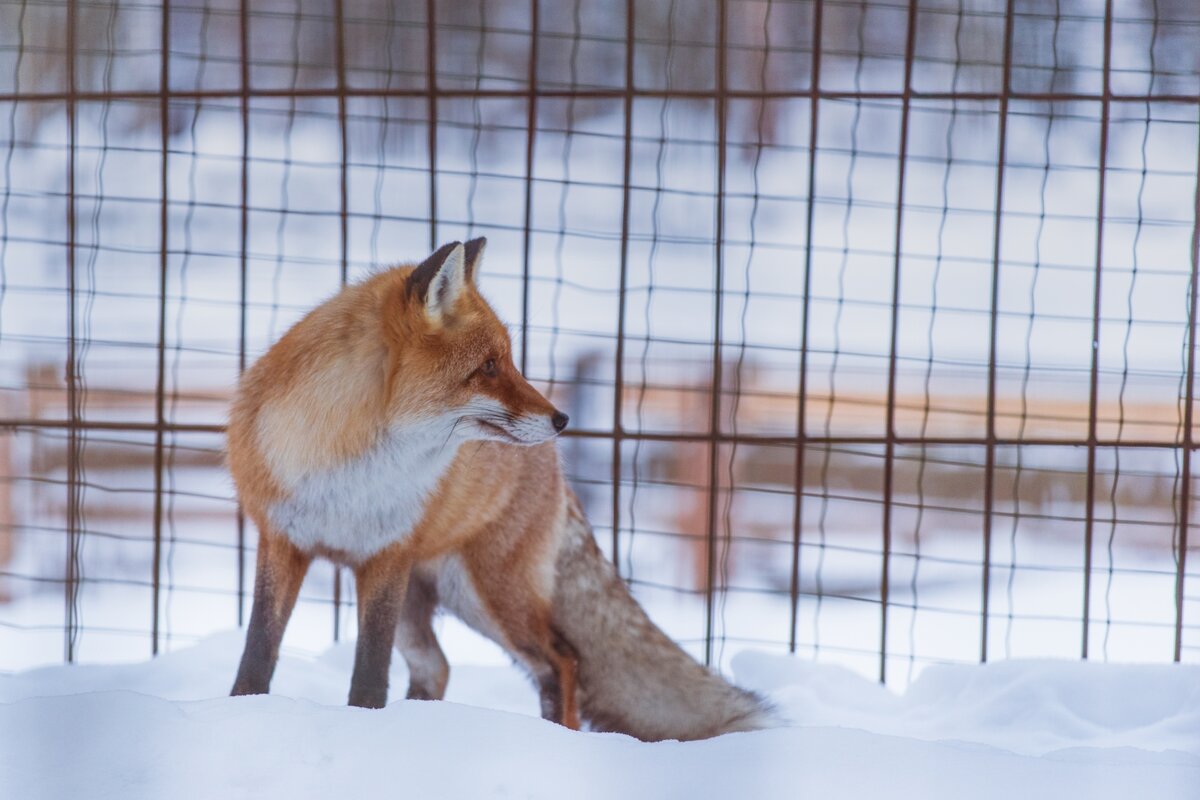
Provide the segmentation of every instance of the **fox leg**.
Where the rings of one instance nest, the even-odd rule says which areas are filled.
[[[349,698],[349,705],[371,708],[382,708],[387,701],[390,660],[402,605],[405,597],[411,564],[407,557],[384,552],[370,559],[355,570],[359,617],[359,632]]]
[[[557,630],[551,629],[550,637],[552,681],[539,681],[540,695],[544,716],[574,730],[580,729],[580,717],[577,702],[577,686],[576,673],[578,662],[578,653]]]
[[[575,730],[581,728],[577,699],[576,673],[578,658],[575,650],[548,622],[548,610],[539,614],[526,609],[526,624],[518,626],[503,626],[505,635],[514,650],[531,671],[538,685],[542,717]]]
[[[415,569],[410,577],[407,591],[396,632],[396,646],[403,656],[409,668],[410,680],[407,699],[438,700],[443,699],[448,679],[449,665],[432,628],[432,618],[438,603],[438,596],[435,578]]]
[[[267,694],[277,659],[281,640],[311,558],[282,536],[270,533],[260,526],[260,533],[253,604],[244,650],[231,695]]]
[[[538,685],[542,717],[573,729],[580,727],[576,676],[578,659],[575,649],[551,626],[552,612],[549,597],[552,587],[544,586],[540,576],[521,571],[520,566],[513,570],[495,569],[488,565],[512,563],[511,553],[488,551],[493,542],[485,538],[480,549],[466,553],[467,579],[477,598],[480,613],[463,616],[461,608],[455,611],[473,627],[499,643],[527,667]],[[483,627],[470,620],[475,615],[487,623]],[[525,568],[540,562],[525,560]]]

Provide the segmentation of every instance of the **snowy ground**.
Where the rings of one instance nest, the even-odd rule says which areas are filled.
[[[344,708],[353,644],[343,643],[315,658],[286,654],[279,666],[271,697],[225,698],[240,650],[241,634],[230,631],[144,664],[46,667],[0,678],[0,796],[27,798],[272,798],[369,796],[478,798],[487,797],[752,798],[764,797],[1029,798],[1195,798],[1200,787],[1200,666],[1023,661],[926,669],[902,697],[842,668],[746,651],[733,660],[738,681],[767,695],[789,719],[791,727],[694,743],[643,744],[619,735],[572,732],[534,718],[534,695],[516,669],[496,663],[454,665],[448,703],[394,702],[382,712]],[[402,664],[393,668],[393,694],[400,695],[407,680]]]

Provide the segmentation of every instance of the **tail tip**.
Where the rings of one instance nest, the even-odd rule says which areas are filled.
[[[767,701],[756,693],[746,691],[746,698],[754,705],[743,713],[726,722],[718,734],[762,731],[781,727],[785,725],[786,721],[775,706]]]

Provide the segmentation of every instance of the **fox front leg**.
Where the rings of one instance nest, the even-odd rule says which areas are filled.
[[[406,592],[411,564],[406,558],[389,555],[386,551],[369,560],[355,571],[358,600],[359,634],[349,697],[349,705],[370,708],[381,708],[386,705],[388,692],[388,674],[397,626]]]
[[[260,535],[258,551],[253,605],[243,654],[231,695],[267,694],[278,656],[279,646],[311,559],[284,537],[267,532],[264,526],[259,529],[265,531]]]

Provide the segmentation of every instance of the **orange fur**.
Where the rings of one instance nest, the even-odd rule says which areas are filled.
[[[565,493],[555,447],[550,441],[523,447],[505,440],[528,443],[560,415],[519,373],[513,363],[508,332],[473,286],[472,277],[483,241],[469,243],[459,282],[438,283],[464,258],[462,247],[441,249],[426,264],[388,269],[342,291],[300,320],[244,376],[228,422],[228,462],[243,507],[260,529],[260,553],[254,612],[234,694],[265,692],[291,604],[288,597],[315,556],[353,567],[359,592],[361,632],[351,693],[353,704],[376,706],[386,700],[386,660],[412,564],[450,555],[459,556],[477,581],[496,588],[489,596],[510,598],[506,606],[487,609],[515,646],[554,661],[564,691],[562,723],[579,727],[574,700],[574,657],[558,651],[550,624],[551,576],[535,567],[553,560],[552,521],[565,515]],[[423,500],[412,526],[378,549],[353,540],[354,531],[328,531],[314,544],[287,528],[297,520],[280,521],[280,509],[301,502],[329,477],[387,448],[403,448],[405,432],[482,401],[503,411],[454,423],[446,437],[466,438]],[[400,491],[420,476],[365,473],[383,487],[365,502],[386,501],[392,484]],[[345,487],[358,488],[352,478],[339,478]],[[446,308],[429,310],[444,297]]]

